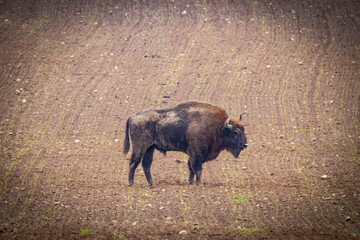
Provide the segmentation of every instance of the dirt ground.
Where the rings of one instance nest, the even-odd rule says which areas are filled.
[[[360,2],[356,0],[332,1],[261,0],[187,1],[169,0],[143,1],[116,0],[94,1],[15,1],[1,0],[0,6],[0,239],[360,239],[360,110]],[[223,107],[233,117],[243,112],[249,146],[237,159],[225,151],[215,160],[205,164],[202,179],[205,186],[198,187],[188,184],[187,155],[169,151],[165,157],[156,151],[152,168],[154,188],[149,188],[141,167],[136,170],[134,188],[127,187],[127,176],[129,155],[122,154],[125,120],[133,114],[151,108],[169,107],[188,100],[206,101]]]

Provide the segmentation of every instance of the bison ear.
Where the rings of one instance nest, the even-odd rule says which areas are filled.
[[[239,121],[243,120],[242,119],[242,114],[240,114]]]

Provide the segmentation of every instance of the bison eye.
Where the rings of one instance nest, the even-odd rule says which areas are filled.
[[[236,132],[232,132],[232,136],[234,136],[234,137],[238,135],[238,133]]]

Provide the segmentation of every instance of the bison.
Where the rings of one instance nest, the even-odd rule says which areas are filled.
[[[188,165],[190,173],[188,182],[192,185],[196,174],[196,186],[201,183],[202,164],[216,158],[222,150],[228,150],[236,159],[239,155],[247,146],[247,140],[244,129],[244,125],[240,122],[242,117],[241,114],[239,119],[232,118],[221,108],[208,103],[192,101],[190,102],[182,103],[172,108],[160,109],[153,109],[138,113],[128,118],[126,123],[123,153],[127,154],[130,146],[129,133],[131,137],[133,150],[129,164],[129,186],[133,186],[134,182],[134,174],[137,167],[141,161],[144,172],[149,185],[152,186],[153,182],[150,169],[153,159],[153,154],[155,149],[165,154],[168,151],[179,151],[185,153],[189,156]]]

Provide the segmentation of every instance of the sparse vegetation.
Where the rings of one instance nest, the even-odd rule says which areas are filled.
[[[238,227],[237,227],[238,231],[240,231],[242,233],[251,233],[259,230],[256,229],[254,228]]]
[[[306,132],[307,130],[307,128],[299,128],[298,131],[301,132]]]
[[[84,227],[82,227],[79,232],[80,235],[83,236],[88,236],[95,235],[95,232],[93,232],[89,230]]]
[[[237,196],[239,197],[235,197],[235,201],[239,202],[242,201],[246,200],[250,197],[244,196]]]

